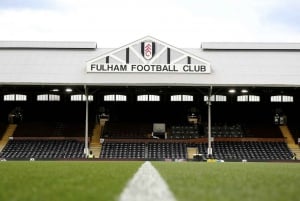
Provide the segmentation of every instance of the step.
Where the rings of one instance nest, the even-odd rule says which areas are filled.
[[[282,134],[286,139],[287,144],[295,144],[295,142],[292,136],[288,127],[286,126],[279,126]]]

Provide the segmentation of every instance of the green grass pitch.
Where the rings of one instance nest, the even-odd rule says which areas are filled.
[[[299,200],[300,174],[300,163],[226,163],[174,162],[152,162],[165,180],[178,201],[192,201],[196,200],[211,201],[266,201],[287,201]],[[0,162],[0,200],[3,201],[55,201],[59,200],[68,201],[97,201],[116,201],[128,181],[138,169],[143,162],[109,162],[87,161],[78,162],[72,161],[37,161],[33,162],[25,161],[8,161],[6,162]]]
[[[44,161],[37,161],[33,162],[25,161],[0,162],[0,170],[1,174],[0,181],[0,201],[97,201],[102,201],[117,200],[117,198],[122,191],[127,182],[137,170],[142,163],[143,162],[107,162],[85,161],[78,162],[68,161],[52,161],[48,162]]]
[[[299,200],[300,172],[300,163],[254,163],[224,163],[177,163],[173,164],[169,163],[154,163],[154,165],[165,179],[174,193],[178,201],[192,201],[196,200],[211,201],[293,201]]]

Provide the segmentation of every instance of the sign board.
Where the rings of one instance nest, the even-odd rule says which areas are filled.
[[[92,63],[88,63],[86,67],[86,72],[89,73],[191,73],[204,74],[211,73],[210,65],[206,64],[118,64]]]

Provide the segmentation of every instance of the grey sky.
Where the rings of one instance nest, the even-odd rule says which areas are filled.
[[[282,27],[287,28],[291,30],[300,31],[300,1],[292,1],[289,3],[285,3],[285,1],[282,1],[282,3],[277,5],[277,6],[272,9],[267,13],[265,17],[266,23],[270,23],[277,24]]]
[[[54,9],[56,4],[56,1],[54,0],[0,0],[0,9]]]
[[[49,40],[96,41],[100,47],[117,47],[149,35],[179,47],[199,47],[201,42],[216,41],[224,42],[228,41],[233,42],[300,42],[300,2],[295,0],[191,0],[93,0],[0,0],[0,40]]]

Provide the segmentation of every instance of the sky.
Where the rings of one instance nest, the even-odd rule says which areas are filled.
[[[300,0],[294,0],[28,0],[0,0],[0,40],[35,41],[92,41],[97,42],[98,47],[109,48],[117,48],[146,36],[151,36],[177,47],[184,48],[199,48],[202,42],[300,42]]]

